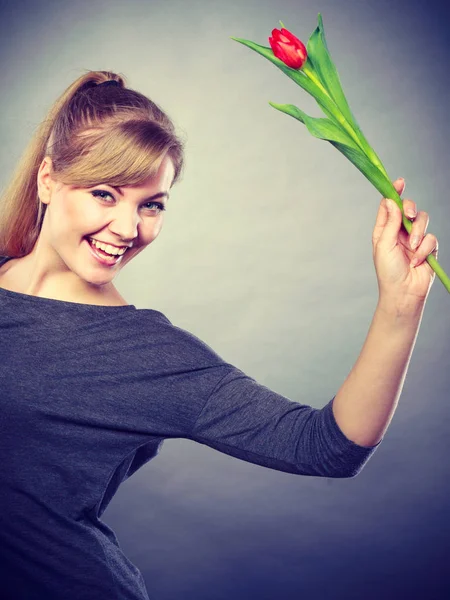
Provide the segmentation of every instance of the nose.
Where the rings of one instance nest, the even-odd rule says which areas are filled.
[[[124,211],[121,213],[117,209],[116,215],[109,227],[110,230],[116,237],[121,239],[125,244],[131,243],[138,235],[138,227],[141,219],[137,213],[133,213],[133,211]]]

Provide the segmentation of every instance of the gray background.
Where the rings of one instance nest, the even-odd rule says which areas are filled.
[[[117,287],[130,304],[162,311],[175,324],[195,334],[228,361],[281,395],[321,408],[337,392],[358,357],[375,309],[378,292],[370,240],[381,196],[349,161],[329,144],[312,137],[302,124],[270,107],[267,102],[293,103],[314,116],[323,116],[312,98],[263,58],[229,38],[234,35],[267,45],[271,30],[282,22],[306,43],[322,12],[328,44],[355,116],[392,177],[406,177],[406,195],[430,214],[429,230],[440,240],[439,261],[450,274],[448,171],[449,48],[446,10],[435,1],[264,1],[168,0],[161,2],[95,0],[72,2],[53,1],[1,3],[0,186],[4,186],[32,132],[59,94],[85,69],[112,70],[126,75],[128,86],[147,94],[167,111],[187,141],[187,164],[183,180],[173,188],[162,234],[116,278]],[[291,599],[447,598],[450,594],[448,570],[450,516],[449,503],[449,295],[437,277],[430,293],[397,412],[382,444],[357,478],[344,480],[298,477],[246,463],[187,440],[167,440],[160,455],[122,485],[103,518],[117,533],[124,552],[142,570],[150,595],[160,600]]]

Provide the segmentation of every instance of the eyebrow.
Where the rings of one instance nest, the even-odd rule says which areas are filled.
[[[156,199],[165,197],[168,201],[169,199],[169,193],[167,192],[159,192],[155,194],[144,200],[144,202],[148,202]],[[123,196],[123,192],[121,188],[117,186],[112,186],[111,184],[110,188],[111,187],[117,191]]]

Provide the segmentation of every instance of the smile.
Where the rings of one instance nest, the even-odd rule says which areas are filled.
[[[104,252],[109,255],[119,255],[124,254],[128,247],[123,247],[119,248],[115,246],[101,242],[91,237],[87,237],[87,238],[91,244]]]
[[[105,244],[101,244],[99,248],[99,242],[93,241],[92,238],[84,238],[88,245],[91,255],[96,258],[99,263],[106,266],[112,266],[120,262],[124,254],[129,248],[124,248],[120,249],[114,248]],[[101,247],[113,250],[115,255],[108,254],[110,253],[104,251]]]

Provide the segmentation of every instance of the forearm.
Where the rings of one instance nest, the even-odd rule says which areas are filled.
[[[354,442],[362,446],[372,446],[378,443],[386,432],[397,406],[422,318],[424,306],[423,304],[405,312],[395,312],[386,304],[379,301],[361,352],[354,366],[336,395],[333,404],[333,412],[337,423],[345,435]]]

